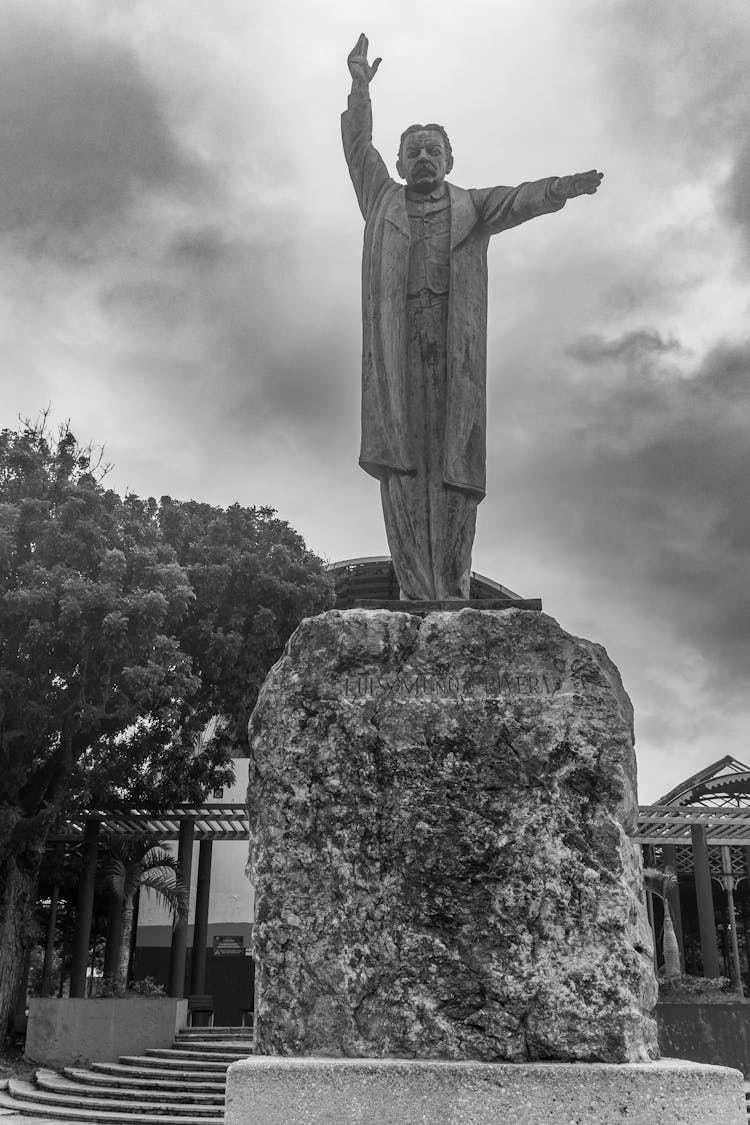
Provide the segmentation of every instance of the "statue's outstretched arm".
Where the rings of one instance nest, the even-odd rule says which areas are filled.
[[[586,172],[578,173],[563,177],[556,178],[552,188],[553,193],[562,199],[570,199],[585,194],[594,194],[598,189],[605,174],[593,169]]]
[[[471,194],[486,229],[492,234],[511,228],[538,216],[556,211],[562,208],[569,199],[585,194],[594,194],[602,181],[603,173],[592,170],[563,177],[551,177],[522,184],[515,187],[498,187],[486,189],[472,189]]]

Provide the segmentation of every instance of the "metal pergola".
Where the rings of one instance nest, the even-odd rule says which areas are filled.
[[[148,809],[87,809],[71,815],[58,823],[50,834],[48,842],[78,845],[81,853],[81,867],[77,891],[75,914],[76,920],[71,954],[70,995],[76,999],[85,996],[99,842],[147,837],[163,842],[173,841],[178,843],[178,859],[184,883],[190,885],[194,841],[199,844],[199,854],[193,935],[194,948],[203,949],[207,932],[212,849],[214,842],[249,840],[247,812],[243,804],[218,802],[180,806],[156,812]],[[178,919],[173,930],[170,959],[169,996],[183,996],[187,950],[188,923],[186,914]],[[195,957],[191,970],[191,993],[205,992],[205,957]]]
[[[669,845],[692,846],[692,829],[697,826],[704,830],[707,846],[750,846],[750,806],[734,808],[726,806],[716,807],[700,805],[679,806],[659,804],[639,807],[638,826],[633,835],[641,844],[658,846]]]
[[[731,756],[726,756],[683,781],[653,805],[641,806],[634,837],[641,845],[646,865],[681,873],[693,882],[700,934],[700,944],[704,976],[719,977],[713,886],[718,883],[725,894],[726,935],[731,943],[732,974],[736,991],[743,993],[734,892],[739,884],[750,880],[750,770],[746,764]],[[681,956],[684,960],[679,882],[675,881],[666,894],[676,927]],[[653,907],[648,895],[651,916]]]
[[[86,822],[99,822],[101,833],[115,838],[148,835],[167,841],[179,841],[181,823],[186,820],[193,821],[194,840],[249,840],[249,829],[245,806],[240,804],[217,803],[192,806],[177,806],[157,814],[143,809],[119,810],[90,810],[64,820],[49,836],[51,842],[77,843],[83,841]],[[677,806],[657,804],[639,806],[638,825],[632,836],[642,845],[674,845],[691,846],[691,828],[697,825],[705,830],[708,846],[750,846],[750,807],[708,807],[700,805]]]
[[[50,834],[50,842],[83,842],[87,824],[98,822],[100,834],[116,838],[122,838],[148,835],[166,841],[179,841],[181,824],[187,821],[192,823],[194,840],[230,841],[247,840],[249,836],[247,813],[244,804],[228,803],[177,806],[157,813],[142,809],[116,810],[87,810],[60,823]]]
[[[209,804],[176,806],[158,813],[142,809],[116,810],[87,810],[64,820],[50,834],[50,842],[76,843],[83,841],[87,822],[97,822],[103,835],[122,837],[149,835],[168,841],[179,841],[181,822],[192,820],[194,840],[249,840],[249,831],[247,813],[244,805],[236,803],[213,803]],[[693,826],[701,826],[705,831],[708,846],[750,846],[750,807],[654,804],[640,806],[637,828],[631,835],[642,845],[674,845],[691,846]]]
[[[641,846],[646,866],[670,867],[694,879],[701,935],[704,970],[707,976],[719,976],[712,884],[716,880],[726,893],[734,941],[734,889],[741,880],[750,879],[750,768],[736,759],[727,756],[689,778],[652,805],[642,805],[632,837]],[[189,879],[193,841],[200,842],[200,870],[205,869],[209,880],[212,841],[240,841],[250,839],[246,809],[241,803],[216,803],[177,806],[156,812],[144,808],[85,810],[60,821],[49,840],[81,845],[83,861],[77,909],[80,926],[74,959],[76,971],[71,978],[71,995],[82,995],[84,985],[98,840],[146,836],[179,843],[179,861]],[[173,939],[170,993],[174,996],[184,973],[187,926],[177,926]],[[205,929],[208,909],[208,884],[202,891],[200,878],[195,925]],[[680,920],[679,890],[676,886],[670,893],[674,914]],[[736,971],[739,980],[739,965],[735,949]],[[349,560],[352,566],[361,560]]]

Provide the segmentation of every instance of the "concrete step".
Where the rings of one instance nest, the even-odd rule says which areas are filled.
[[[126,1061],[121,1061],[116,1063],[102,1062],[91,1062],[90,1069],[106,1074],[112,1074],[123,1077],[141,1078],[151,1076],[158,1079],[204,1082],[220,1082],[223,1088],[225,1081],[225,1068],[222,1064],[212,1069],[206,1070],[184,1067],[180,1065],[170,1066],[165,1060],[145,1059],[141,1057],[135,1057]],[[124,1055],[123,1060],[128,1060]]]
[[[0,1109],[25,1116],[77,1123],[100,1122],[104,1125],[180,1125],[223,1125],[223,1114],[212,1117],[199,1116],[195,1117],[141,1113],[114,1113],[96,1109],[88,1109],[56,1105],[50,1106],[40,1099],[32,1100],[19,1099],[4,1091],[0,1091]]]
[[[184,1091],[191,1094],[223,1095],[225,1084],[224,1076],[213,1076],[207,1081],[201,1081],[192,1075],[186,1080],[176,1077],[173,1071],[166,1072],[166,1077],[158,1077],[155,1071],[149,1070],[142,1074],[130,1068],[120,1068],[111,1072],[103,1072],[81,1067],[65,1067],[62,1074],[75,1081],[99,1087],[112,1087],[136,1092],[143,1088],[159,1091]],[[120,1064],[109,1064],[114,1068]]]
[[[0,1120],[4,1120],[7,1117],[12,1120],[8,1115],[19,1115],[24,1112],[24,1103],[16,1102],[6,1090],[7,1083],[0,1082]],[[38,1115],[44,1117],[46,1121],[50,1117],[46,1111]],[[27,1114],[30,1116],[38,1116],[34,1114]]]
[[[145,1054],[149,1057],[164,1058],[176,1062],[181,1066],[186,1060],[203,1061],[211,1064],[220,1063],[227,1065],[231,1062],[248,1057],[248,1051],[242,1050],[204,1051],[191,1045],[190,1047],[152,1048],[148,1048]]]
[[[193,1039],[182,1041],[176,1038],[172,1049],[185,1053],[199,1052],[201,1056],[206,1055],[217,1055],[228,1054],[234,1057],[238,1054],[246,1058],[252,1051],[252,1040],[218,1040],[212,1041]]]
[[[148,1053],[140,1056],[120,1056],[119,1061],[122,1065],[136,1066],[141,1068],[174,1069],[186,1073],[200,1073],[204,1075],[224,1074],[231,1060],[208,1060],[201,1058],[195,1059],[185,1056],[178,1052],[170,1054],[163,1052],[159,1054]]]
[[[153,1048],[138,1056],[121,1056],[118,1062],[98,1062],[85,1066],[66,1066],[61,1074],[46,1068],[39,1068],[32,1083],[24,1079],[11,1079],[0,1087],[0,1116],[13,1113],[63,1125],[84,1125],[88,1122],[97,1122],[101,1125],[222,1125],[227,1066],[233,1061],[246,1058],[251,1054],[253,1043],[252,1028],[186,1028],[169,1048]]]
[[[22,1079],[10,1078],[8,1092],[14,1099],[24,1102],[32,1102],[50,1108],[80,1109],[93,1112],[102,1112],[129,1117],[136,1113],[164,1116],[195,1118],[215,1118],[223,1114],[222,1107],[190,1104],[182,1106],[171,1101],[149,1102],[137,1098],[107,1097],[102,1096],[94,1097],[83,1095],[80,1088],[72,1093],[65,1091],[51,1091]],[[69,1083],[75,1089],[76,1083]]]
[[[120,1099],[129,1096],[136,1102],[168,1102],[176,1106],[182,1104],[213,1107],[221,1107],[224,1103],[224,1094],[218,1091],[208,1093],[191,1089],[189,1083],[182,1089],[165,1089],[145,1080],[140,1087],[123,1087],[114,1083],[104,1085],[90,1082],[85,1076],[86,1072],[77,1071],[81,1077],[75,1078],[42,1068],[35,1073],[35,1083],[38,1088],[46,1091],[89,1099],[94,1098],[109,1098]]]

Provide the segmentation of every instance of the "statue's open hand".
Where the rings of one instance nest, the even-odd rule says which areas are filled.
[[[354,47],[347,57],[348,67],[353,80],[368,84],[376,74],[382,59],[377,57],[371,66],[367,61],[368,40],[364,32],[359,37]]]
[[[603,178],[603,173],[593,169],[586,172],[578,173],[557,179],[554,186],[555,193],[561,198],[569,199],[585,194],[594,194],[599,187]]]

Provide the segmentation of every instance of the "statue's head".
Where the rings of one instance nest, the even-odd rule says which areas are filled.
[[[451,145],[446,132],[443,126],[432,123],[425,125],[417,124],[409,126],[401,136],[398,158],[396,166],[398,174],[407,182],[408,186],[418,191],[429,192],[440,184],[453,167],[453,158]]]

